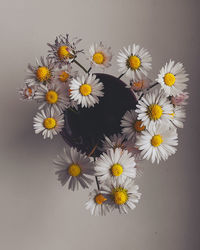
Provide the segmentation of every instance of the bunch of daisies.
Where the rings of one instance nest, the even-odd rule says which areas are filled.
[[[154,83],[148,78],[148,74],[151,69],[151,63],[152,59],[148,51],[135,44],[119,51],[117,60],[121,74],[117,79],[125,78],[124,85],[137,99],[136,109],[127,110],[121,118],[119,133],[107,136],[105,132],[102,140],[95,145],[89,154],[67,143],[62,152],[54,162],[56,166],[56,174],[62,185],[73,191],[83,188],[93,188],[93,181],[96,181],[97,188],[90,192],[88,200],[84,206],[94,215],[104,215],[115,209],[122,213],[127,213],[129,209],[134,209],[141,196],[138,191],[139,187],[135,183],[135,179],[141,172],[140,167],[140,161],[144,159],[159,163],[175,153],[178,142],[177,128],[183,128],[183,123],[185,119],[185,105],[187,104],[188,94],[185,90],[187,86],[188,76],[185,71],[182,63],[176,63],[170,60],[160,71]],[[87,52],[76,48],[81,40],[76,38],[70,40],[69,35],[56,37],[55,43],[48,43],[49,49],[47,57],[42,57],[33,65],[28,64],[28,75],[25,80],[25,84],[19,91],[22,100],[33,100],[37,102],[39,110],[33,119],[33,127],[36,134],[41,134],[45,138],[53,139],[55,135],[60,134],[65,126],[65,111],[70,110],[78,115],[82,109],[92,109],[104,99],[104,85],[93,71],[106,69],[111,66],[111,62],[113,55],[110,47],[105,46],[102,42],[91,45]],[[77,58],[82,53],[86,54],[89,63],[88,68],[84,67]],[[81,68],[81,73],[73,69],[75,65]],[[94,157],[94,151],[100,152],[98,157]]]

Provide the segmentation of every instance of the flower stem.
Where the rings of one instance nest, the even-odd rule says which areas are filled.
[[[122,73],[118,78],[119,79],[121,79],[121,76],[122,78],[125,73]]]
[[[159,84],[158,82],[157,82],[153,84],[148,88],[147,88],[145,92],[147,92],[152,88]],[[141,99],[144,95],[144,93],[142,93],[138,100],[138,101],[141,100]]]
[[[89,73],[88,72],[85,67],[76,60],[74,58],[73,62],[79,66],[85,73]]]
[[[94,153],[96,149],[98,144],[96,144],[92,149],[90,153],[89,152],[88,157],[92,156],[93,152]],[[98,179],[98,178],[96,175],[95,178],[98,190],[100,190]]]

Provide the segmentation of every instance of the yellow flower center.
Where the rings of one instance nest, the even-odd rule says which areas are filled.
[[[164,80],[165,84],[171,87],[172,86],[173,86],[176,80],[175,76],[171,73],[167,73],[166,75],[165,73]]]
[[[141,63],[141,61],[139,57],[135,56],[130,56],[128,59],[127,63],[128,67],[132,69],[132,70],[136,70],[140,67]]]
[[[69,166],[68,171],[69,175],[74,176],[72,177],[77,177],[79,174],[80,176],[81,170],[80,166],[76,164],[73,164]]]
[[[120,176],[123,172],[123,167],[119,164],[114,164],[111,168],[111,172],[113,176]]]
[[[151,120],[158,120],[162,115],[163,111],[161,106],[156,104],[153,104],[149,106],[148,109],[148,114]]]
[[[57,102],[58,98],[58,95],[55,91],[51,90],[47,92],[46,95],[46,100],[49,104],[53,104]]]
[[[32,89],[31,88],[27,88],[24,94],[25,94],[26,97],[28,97],[32,95]]]
[[[82,86],[81,84],[79,91],[80,89],[80,93],[84,96],[87,96],[91,94],[92,90],[92,89],[91,85],[87,84],[83,84]]]
[[[100,205],[104,203],[107,199],[101,194],[97,194],[99,195],[96,195],[95,200],[96,203]]]
[[[93,57],[93,61],[97,64],[103,64],[105,60],[104,54],[102,52],[98,52],[94,54]]]
[[[144,126],[140,126],[142,125],[142,121],[138,120],[137,119],[133,126],[136,131],[139,132],[140,132],[146,129],[147,128],[143,125]]]
[[[161,146],[160,145],[163,141],[162,136],[160,135],[154,135],[151,140],[151,145],[155,147]]]
[[[141,81],[133,82],[133,87],[137,90],[143,89],[142,88],[144,84],[144,82],[142,79]]]
[[[43,82],[49,80],[50,76],[51,78],[51,73],[49,69],[47,67],[43,66],[40,67],[39,66],[36,72],[37,79],[41,82]]]
[[[53,118],[46,118],[43,123],[44,127],[47,129],[51,129],[55,128],[57,123],[55,119]]]
[[[61,72],[61,74],[59,76],[59,80],[62,82],[66,82],[68,80],[69,76],[70,75],[66,72],[65,71]]]
[[[114,201],[117,205],[121,205],[125,203],[127,203],[125,202],[129,199],[128,198],[127,190],[121,187],[117,187],[119,188],[115,188],[113,191]]]
[[[63,45],[64,46],[60,46],[57,52],[58,56],[60,59],[61,60],[69,58],[71,58],[74,56],[69,52],[69,48],[67,46]]]

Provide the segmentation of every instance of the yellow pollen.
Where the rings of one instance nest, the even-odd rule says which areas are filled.
[[[44,127],[47,129],[51,129],[55,128],[57,123],[55,119],[53,118],[46,118],[43,123]]]
[[[142,121],[138,120],[136,120],[136,122],[134,124],[134,129],[138,132],[140,132],[146,129],[147,128],[143,125],[144,126],[140,126],[142,125]]]
[[[174,118],[175,114],[176,113],[170,113],[169,115],[173,116],[171,117]]]
[[[62,82],[66,82],[68,80],[69,76],[69,74],[64,71],[60,73],[62,74],[59,75],[59,80]]]
[[[162,115],[163,111],[161,106],[156,104],[153,104],[148,107],[148,112],[147,112],[148,114],[150,119],[153,120],[158,120]]]
[[[80,166],[76,164],[73,164],[69,166],[68,171],[69,175],[74,176],[72,177],[77,177],[79,174],[80,176],[81,170]]]
[[[91,85],[87,84],[83,84],[82,86],[81,84],[79,91],[80,89],[80,93],[84,96],[87,96],[91,94],[92,90],[92,89]]]
[[[61,60],[69,58],[71,58],[74,56],[69,52],[69,48],[67,46],[63,45],[64,46],[60,46],[57,52],[58,56],[60,59]]]
[[[119,188],[115,188],[112,192],[114,197],[114,201],[117,205],[121,205],[125,203],[127,203],[125,202],[129,199],[128,198],[127,190],[121,187],[117,187]]]
[[[103,64],[105,60],[104,54],[102,52],[98,52],[94,54],[93,57],[93,61],[97,64]]]
[[[151,145],[155,147],[161,146],[160,145],[163,141],[162,136],[160,135],[154,135],[151,140]]]
[[[107,199],[101,194],[97,194],[99,195],[96,195],[95,200],[96,203],[100,205],[104,203]]]
[[[165,84],[171,87],[172,86],[173,86],[176,80],[175,76],[171,73],[167,73],[166,75],[165,73],[164,80]]]
[[[41,82],[43,82],[49,80],[50,76],[51,78],[51,73],[49,69],[47,67],[43,66],[40,67],[39,66],[36,72],[37,79]]]
[[[123,172],[123,167],[119,164],[114,164],[111,168],[111,172],[113,176],[120,176]]]
[[[141,65],[141,61],[139,57],[135,56],[130,56],[127,61],[127,66],[133,70],[137,70],[140,66]]]
[[[55,91],[51,90],[47,92],[46,95],[46,100],[49,104],[53,104],[57,102],[58,98],[58,95]]]
[[[142,80],[140,81],[138,81],[133,83],[133,87],[137,89],[138,90],[142,89],[143,85],[144,85],[144,81]]]

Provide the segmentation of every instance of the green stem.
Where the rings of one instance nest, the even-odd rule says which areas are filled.
[[[76,60],[74,58],[73,62],[77,64],[85,73],[89,73],[88,72],[85,67]]]

